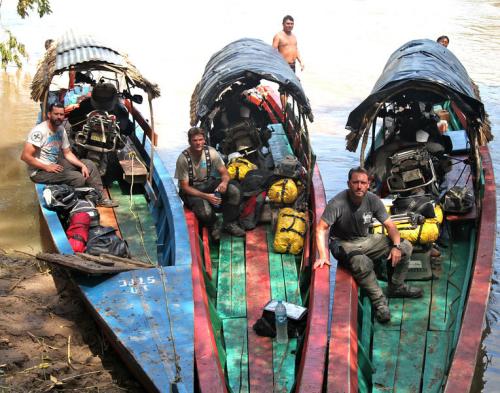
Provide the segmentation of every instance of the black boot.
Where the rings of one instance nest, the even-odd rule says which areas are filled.
[[[423,290],[417,287],[413,287],[406,284],[402,284],[398,286],[392,284],[388,286],[387,296],[391,298],[419,298],[423,296]]]
[[[390,311],[388,306],[387,299],[383,297],[373,302],[374,314],[376,320],[380,323],[385,323],[389,322],[391,317],[390,315]]]
[[[232,236],[241,237],[245,236],[246,233],[244,229],[239,226],[236,222],[232,222],[224,225],[224,230]]]

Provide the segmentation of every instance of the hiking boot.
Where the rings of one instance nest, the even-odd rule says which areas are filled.
[[[402,284],[399,286],[395,286],[391,285],[388,287],[387,296],[391,298],[419,298],[423,296],[423,290],[417,287],[413,287],[406,284]]]
[[[430,254],[431,258],[436,258],[441,256],[441,252],[434,246],[433,247],[432,245]]]
[[[374,305],[375,313],[375,319],[380,323],[385,323],[389,322],[391,317],[390,315],[390,311],[386,301],[382,301],[378,305]]]
[[[220,221],[217,221],[210,230],[210,234],[213,240],[215,241],[219,241],[221,236],[222,228]]]
[[[245,230],[240,227],[236,222],[232,222],[225,225],[224,228],[226,232],[233,236],[240,237],[246,236],[245,235]]]
[[[103,198],[97,202],[97,206],[100,207],[109,208],[118,207],[119,205],[119,203],[110,199],[106,198]]]

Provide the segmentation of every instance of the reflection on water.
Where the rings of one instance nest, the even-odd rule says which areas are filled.
[[[25,69],[32,73],[37,60],[41,55],[45,38],[58,36],[77,20],[80,30],[91,20],[93,33],[127,51],[131,59],[146,76],[160,85],[163,95],[155,104],[155,125],[160,137],[160,148],[168,169],[172,173],[178,153],[186,143],[186,131],[189,126],[189,102],[191,93],[211,54],[230,41],[246,36],[260,38],[268,42],[281,27],[281,19],[287,12],[295,17],[295,30],[306,68],[300,76],[316,117],[310,129],[322,176],[331,179],[326,186],[328,198],[344,186],[347,169],[357,162],[357,154],[344,152],[345,123],[348,113],[370,92],[388,57],[398,46],[411,39],[427,37],[433,39],[442,34],[450,36],[450,49],[456,54],[481,89],[482,98],[497,136],[491,147],[498,185],[500,178],[500,157],[494,153],[500,148],[500,76],[498,70],[500,47],[500,7],[495,0],[452,0],[408,2],[393,0],[378,2],[365,0],[319,3],[315,8],[308,2],[289,0],[285,9],[283,4],[257,0],[250,7],[228,0],[215,0],[208,2],[180,2],[175,11],[158,9],[158,3],[145,0],[139,8],[134,0],[124,0],[120,3],[89,0],[75,19],[73,2],[51,0],[53,14],[41,20],[35,17],[23,21],[15,17],[15,2],[3,2],[2,7],[2,20],[26,45],[32,59]],[[19,159],[23,141],[36,116],[37,107],[29,98],[30,73],[17,73],[11,69],[0,78],[0,122],[3,131],[0,140],[0,215],[0,247],[5,249],[38,250],[41,246],[33,188]],[[500,382],[500,329],[498,324],[500,287],[496,278],[493,282],[482,363],[473,391],[495,392]],[[117,31],[118,21],[129,21],[135,28]],[[500,266],[500,255],[497,250],[495,261],[495,278]],[[132,22],[129,10],[133,10],[136,19]]]
[[[1,73],[0,82],[0,123],[2,127],[2,132],[0,140],[0,156],[2,160],[0,167],[0,215],[2,219],[0,223],[0,247],[5,250],[19,250],[32,253],[40,250],[39,220],[33,185],[27,176],[25,165],[19,159],[24,140],[28,130],[33,126],[36,115],[37,105],[29,99],[27,92],[32,77],[24,73]]]

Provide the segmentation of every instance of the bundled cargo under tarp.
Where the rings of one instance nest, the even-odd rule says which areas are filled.
[[[288,64],[277,50],[268,44],[258,39],[244,38],[229,44],[213,55],[207,64],[202,78],[196,87],[191,100],[191,123],[194,124],[208,114],[219,95],[234,83],[240,80],[254,78],[257,85],[261,79],[279,83],[281,88],[291,95],[301,107],[302,111],[308,116],[311,112],[310,105],[299,80]]]
[[[351,151],[355,151],[360,140],[380,108],[381,103],[389,99],[396,99],[399,94],[409,95],[408,89],[412,89],[411,94],[420,95],[414,99],[425,97],[431,94],[452,99],[461,109],[464,114],[474,120],[479,120],[477,132],[484,133],[484,138],[488,141],[492,139],[489,130],[479,126],[486,116],[483,105],[478,96],[477,89],[463,66],[450,50],[432,40],[422,39],[411,41],[398,48],[390,57],[384,68],[371,93],[363,102],[350,113],[346,126],[351,133],[348,137],[347,149]]]

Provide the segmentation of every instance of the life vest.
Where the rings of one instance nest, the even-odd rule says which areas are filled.
[[[194,182],[194,171],[192,159],[187,148],[182,153],[185,157],[187,161],[188,165],[188,169],[189,183],[190,186],[193,186]],[[204,147],[204,151],[206,162],[206,178],[202,181],[205,181],[210,177],[211,173],[212,164],[210,156],[209,148],[206,144]]]
[[[298,254],[302,251],[304,244],[304,239],[307,227],[306,213],[295,210],[291,208],[284,208],[279,210],[276,231],[273,245],[275,252],[284,253]]]
[[[252,170],[257,169],[257,166],[248,160],[242,157],[238,157],[231,160],[228,165],[227,169],[231,179],[240,181],[244,179],[247,173]]]
[[[296,184],[293,180],[288,178],[284,178],[277,181],[273,183],[269,189],[268,194],[269,200],[276,203],[282,203],[289,204],[293,203],[297,199],[298,193],[298,189]]]

